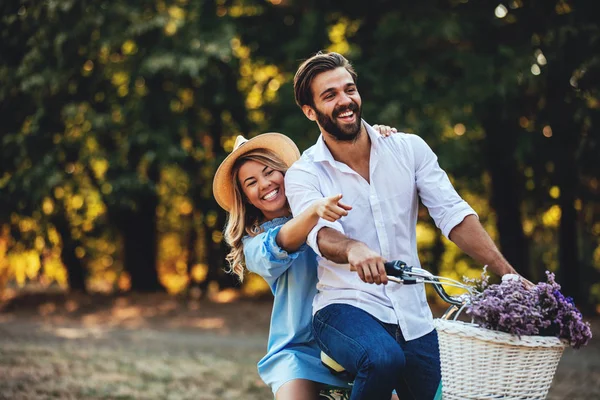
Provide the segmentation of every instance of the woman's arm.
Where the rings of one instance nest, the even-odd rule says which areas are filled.
[[[297,251],[306,240],[308,234],[317,223],[320,218],[330,221],[334,221],[347,214],[351,207],[340,202],[342,195],[334,196],[317,200],[302,213],[282,225],[272,228],[253,237],[248,236],[243,239],[243,246],[246,266],[250,271],[258,274],[265,279],[273,291],[277,280],[293,263],[301,253]]]
[[[333,222],[346,215],[352,207],[341,202],[342,195],[338,194],[315,202],[306,210],[284,224],[280,230],[276,238],[277,244],[283,249],[289,252],[293,252],[299,249],[301,245],[305,242],[309,233],[315,226],[320,218]]]
[[[296,259],[300,256],[301,252],[289,253],[282,249],[276,242],[276,237],[283,225],[281,225],[262,232],[255,236],[246,236],[243,240],[243,248],[246,268],[250,271],[259,275],[264,278],[274,292],[277,279],[291,267]]]

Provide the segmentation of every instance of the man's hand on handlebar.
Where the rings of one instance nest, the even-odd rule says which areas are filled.
[[[360,242],[354,242],[348,250],[348,261],[352,271],[356,271],[363,282],[379,284],[388,284],[388,279],[384,265],[385,260],[378,254],[372,250],[366,245]]]

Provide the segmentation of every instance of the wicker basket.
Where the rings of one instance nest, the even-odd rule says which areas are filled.
[[[545,399],[563,351],[566,345],[555,337],[529,336],[517,336],[482,328],[476,325],[462,322],[437,319],[433,322],[438,332],[442,375],[443,400],[486,399]]]

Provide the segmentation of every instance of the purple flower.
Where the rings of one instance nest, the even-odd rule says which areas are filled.
[[[582,320],[582,315],[576,307],[572,298],[564,296],[560,291],[560,285],[556,283],[554,274],[547,271],[547,282],[541,282],[531,289],[525,288],[521,282],[512,280],[504,281],[499,284],[487,285],[487,278],[481,280],[481,289],[472,296],[472,303],[467,309],[467,313],[472,315],[474,321],[481,326],[488,329],[501,331],[517,335],[531,335],[554,336],[566,340],[573,348],[578,348],[587,344],[592,336],[590,325]]]

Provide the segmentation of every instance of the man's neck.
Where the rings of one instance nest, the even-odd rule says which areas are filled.
[[[370,157],[371,141],[368,133],[364,124],[362,124],[360,132],[355,141],[341,141],[337,140],[327,132],[323,131],[323,138],[334,159],[347,165],[356,172],[364,177],[368,182],[368,169]]]

